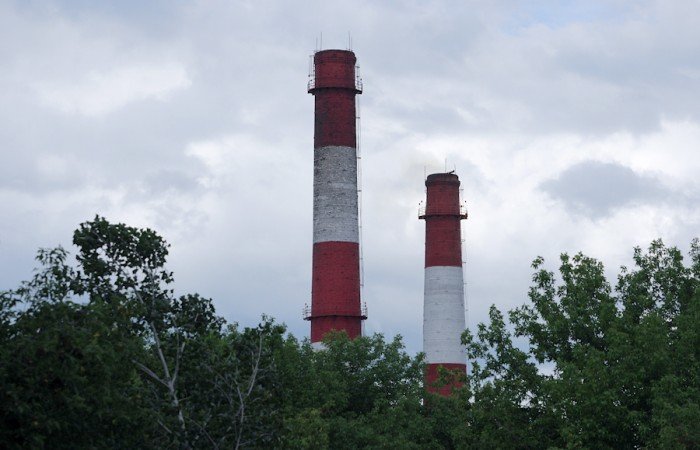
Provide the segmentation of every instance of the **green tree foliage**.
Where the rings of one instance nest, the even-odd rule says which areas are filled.
[[[562,255],[558,275],[545,269],[543,258],[536,258],[528,303],[505,314],[492,306],[488,322],[462,335],[469,354],[469,374],[463,386],[447,399],[424,392],[422,355],[408,356],[399,336],[389,341],[377,334],[351,340],[343,333],[328,335],[320,351],[286,333],[285,327],[266,317],[255,328],[226,323],[215,311],[211,301],[196,294],[174,296],[173,275],[165,268],[169,245],[152,230],[134,228],[98,217],[81,225],[74,235],[75,265],[64,248],[38,251],[39,267],[32,278],[13,290],[0,292],[0,448],[163,448],[400,449],[481,448],[700,448],[700,245],[694,240],[687,266],[678,250],[655,240],[646,252],[636,248],[633,268],[622,270],[613,289],[600,262],[583,255]]]
[[[81,225],[74,235],[78,264],[75,268],[67,264],[68,253],[62,248],[38,251],[39,268],[33,278],[16,289],[0,294],[0,448],[233,448],[268,445],[277,439],[280,420],[273,420],[276,381],[272,358],[274,349],[280,347],[284,328],[267,319],[257,327],[240,330],[235,326],[224,326],[224,320],[216,315],[211,301],[195,294],[175,297],[170,287],[174,276],[164,268],[169,246],[154,232],[111,223],[100,217]]]
[[[350,340],[344,333],[328,335],[324,341],[324,351],[313,350],[308,342],[302,345],[292,338],[286,341],[277,360],[282,386],[285,432],[282,443],[283,448],[311,449],[400,448],[412,449],[439,448],[433,440],[429,422],[425,420],[421,400],[424,394],[421,385],[423,374],[422,358],[413,358],[406,354],[400,336],[387,343],[380,334]]]
[[[635,267],[631,270],[623,268],[614,290],[606,279],[602,263],[581,254],[571,257],[562,254],[558,280],[553,272],[544,270],[542,258],[535,259],[533,282],[529,295],[531,303],[510,311],[511,330],[498,310],[492,306],[489,325],[480,324],[475,337],[467,331],[462,337],[474,361],[465,396],[473,396],[473,401],[465,402],[470,430],[460,436],[462,441],[480,447],[504,447],[510,439],[511,446],[523,448],[700,448],[700,408],[700,249],[697,240],[692,243],[689,268],[685,266],[680,251],[655,240],[646,253],[636,248],[634,255]],[[525,339],[524,350],[513,344],[518,339]]]
[[[211,301],[194,294],[175,297],[172,290],[173,276],[165,267],[169,245],[152,230],[137,229],[98,218],[80,225],[74,234],[77,265],[68,264],[68,252],[60,248],[38,252],[40,267],[30,281],[0,295],[0,358],[0,443],[6,448],[397,448],[440,448],[433,442],[422,404],[422,361],[407,355],[399,337],[388,343],[379,335],[352,340],[342,333],[328,337],[325,351],[314,351],[308,342],[285,335],[285,328],[264,317],[258,327],[240,328],[235,324],[229,325],[215,313]]]
[[[119,314],[102,304],[77,303],[70,300],[70,284],[74,279],[74,271],[65,265],[66,251],[60,248],[53,250],[40,250],[37,258],[42,265],[33,278],[15,291],[2,293],[2,327],[0,347],[0,441],[5,448],[62,448],[125,447],[138,446],[142,435],[147,439],[154,431],[148,418],[149,412],[143,396],[143,385],[133,365],[123,363],[125,359],[142,357],[144,350],[140,341],[129,332],[129,317]]]

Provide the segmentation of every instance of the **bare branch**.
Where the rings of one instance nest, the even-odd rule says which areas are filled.
[[[177,346],[176,358],[175,363],[175,367],[173,371],[173,383],[176,383],[178,376],[180,365],[181,358],[184,351],[185,346],[185,342],[181,343],[183,344]],[[178,335],[178,342],[179,340],[179,333]]]
[[[169,429],[161,420],[157,420],[157,422],[168,434],[172,434],[172,430]]]
[[[200,430],[205,436],[209,441],[215,450],[218,450],[220,447],[212,437],[207,431],[205,427],[200,424],[196,421],[192,420],[191,422],[200,429]]]
[[[179,345],[179,334],[177,335],[178,341],[174,373],[174,376],[171,375],[168,363],[162,349],[162,345],[159,334],[154,322],[149,320],[147,324],[150,330],[154,340],[154,346],[164,374],[163,378],[158,377],[154,372],[142,364],[136,363],[141,369],[166,387],[170,396],[172,404],[177,411],[177,415],[183,435],[185,449],[191,447],[186,440],[186,424],[182,408],[178,396],[176,387],[177,375],[179,368],[180,359],[184,350],[184,343]],[[135,286],[130,286],[137,299],[142,305],[146,304],[140,292]],[[151,268],[146,268],[146,275],[152,278]],[[119,271],[120,275],[124,275],[124,270],[120,266]]]
[[[235,448],[237,449],[247,442],[240,442],[243,435],[243,428],[245,417],[245,404],[252,392],[256,382],[258,374],[260,361],[262,353],[262,349],[263,337],[261,332],[258,339],[257,354],[254,358],[253,366],[249,380],[248,387],[244,396],[240,388],[237,384],[236,388],[240,402],[239,409],[237,415],[239,418],[239,429]]]
[[[168,386],[167,382],[163,380],[159,377],[153,371],[143,364],[137,361],[132,359],[132,362],[140,369],[155,380],[160,383],[166,387],[168,387]]]

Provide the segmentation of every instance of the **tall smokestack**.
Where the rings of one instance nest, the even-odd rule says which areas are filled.
[[[311,322],[311,343],[318,345],[325,334],[332,330],[345,330],[351,339],[361,335],[362,329],[361,325],[366,316],[361,309],[360,288],[360,266],[356,132],[356,95],[362,92],[361,82],[356,75],[356,55],[350,50],[322,50],[313,54],[313,73],[307,90],[315,97],[314,173],[313,230],[312,299],[311,310],[305,312],[305,318]]]
[[[465,328],[464,287],[463,280],[461,242],[461,220],[467,218],[466,212],[461,211],[459,190],[460,182],[457,175],[450,173],[439,173],[429,175],[426,180],[427,195],[425,209],[419,213],[419,218],[426,221],[424,302],[423,347],[427,363],[426,386],[429,391],[443,395],[449,395],[452,388],[460,384],[454,380],[439,388],[433,386],[438,378],[439,367],[466,374],[466,356],[461,343],[461,335]]]

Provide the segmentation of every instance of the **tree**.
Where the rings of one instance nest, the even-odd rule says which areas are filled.
[[[467,331],[462,337],[472,359],[468,388],[463,393],[465,407],[471,428],[460,436],[462,442],[492,447],[501,446],[509,439],[521,448],[561,447],[604,448],[636,448],[648,446],[668,448],[688,448],[700,446],[700,436],[691,423],[700,423],[700,373],[700,252],[697,240],[692,243],[689,268],[684,265],[681,253],[674,247],[665,247],[661,241],[653,241],[647,253],[635,248],[633,271],[623,268],[614,291],[605,278],[602,263],[581,254],[572,257],[561,255],[560,282],[552,272],[543,269],[544,260],[538,257],[534,263],[533,285],[529,294],[531,303],[509,311],[512,333],[499,310],[492,307],[489,325],[481,324],[475,337]],[[515,339],[527,339],[525,350],[514,345]]]
[[[413,358],[406,354],[400,336],[387,343],[380,334],[350,340],[345,333],[328,334],[324,340],[325,350],[314,351],[308,342],[300,344],[293,338],[289,338],[279,353],[277,363],[283,385],[281,391],[283,396],[285,432],[281,448],[438,448],[433,438],[429,422],[425,420],[425,410],[421,404],[423,369],[422,357]]]
[[[216,315],[211,301],[195,294],[175,297],[170,287],[174,276],[164,268],[169,245],[152,230],[135,228],[98,218],[82,224],[74,234],[74,243],[78,248],[76,268],[67,263],[68,252],[63,249],[40,250],[37,258],[42,265],[33,278],[16,289],[0,293],[0,401],[0,446],[14,448],[49,446],[53,448],[194,448],[248,447],[274,441],[279,435],[271,406],[275,387],[272,354],[285,329],[267,319],[258,327],[239,330]]]
[[[606,280],[602,263],[581,254],[561,256],[558,276],[545,269],[543,258],[536,258],[528,303],[505,314],[492,306],[488,322],[462,334],[469,356],[469,377],[452,398],[436,397],[424,391],[422,355],[408,356],[399,336],[390,341],[377,334],[350,340],[345,333],[328,334],[320,351],[286,333],[285,327],[264,316],[255,328],[228,324],[215,313],[212,301],[195,294],[176,297],[172,291],[173,275],[165,268],[169,245],[153,230],[134,228],[98,217],[81,225],[74,235],[77,264],[69,264],[69,253],[61,248],[38,251],[39,267],[32,278],[13,290],[0,292],[0,448],[288,448],[292,449],[397,448],[700,448],[700,273],[700,244],[694,240],[687,266],[678,250],[655,240],[646,252],[635,248],[633,269],[623,268],[614,287]]]
[[[186,415],[190,424],[190,441],[198,448],[270,448],[277,444],[281,433],[280,382],[274,361],[274,352],[282,345],[285,328],[264,317],[262,322],[256,327],[247,327],[241,330],[237,325],[231,325],[221,332],[211,332],[191,339],[183,356],[181,391],[184,398],[188,399],[185,403]]]
[[[74,280],[74,272],[66,264],[67,251],[59,248],[51,250],[39,250],[37,258],[42,266],[32,279],[16,290],[0,293],[2,305],[0,347],[0,441],[3,448],[106,448],[142,446],[150,441],[154,428],[144,396],[146,392],[133,364],[124,364],[124,359],[139,358],[144,354],[141,342],[132,335],[126,325],[130,319],[101,304],[81,304],[70,300],[71,284]]]
[[[163,434],[161,442],[185,448],[199,447],[224,448],[268,444],[274,441],[277,427],[270,404],[275,385],[271,356],[275,343],[280,341],[285,328],[265,319],[258,328],[247,328],[240,332],[235,325],[224,328],[225,321],[216,315],[212,302],[195,294],[175,298],[170,287],[175,278],[165,267],[169,245],[151,229],[139,229],[120,224],[112,224],[98,216],[94,221],[83,223],[74,235],[74,244],[79,247],[78,261],[82,267],[77,276],[85,293],[90,293],[91,301],[120,305],[131,312],[133,330],[143,338],[149,357],[131,362],[150,380],[152,407]]]

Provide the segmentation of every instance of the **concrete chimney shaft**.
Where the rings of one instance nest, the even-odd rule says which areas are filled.
[[[465,328],[464,290],[461,245],[461,220],[466,218],[466,212],[461,212],[459,190],[460,183],[457,175],[450,173],[438,173],[429,175],[426,180],[427,196],[425,210],[418,217],[426,221],[424,301],[423,348],[426,356],[427,368],[425,381],[427,390],[447,396],[459,382],[450,383],[440,388],[432,386],[438,378],[439,366],[466,374],[466,355],[461,343],[461,335]]]
[[[318,345],[325,334],[332,330],[344,330],[352,338],[361,335],[361,321],[366,318],[362,312],[360,294],[360,276],[357,161],[356,140],[356,95],[362,92],[356,77],[356,56],[351,50],[321,50],[313,55],[314,72],[308,90],[315,97],[313,223],[312,303],[310,313],[306,318],[311,321],[311,342]]]

